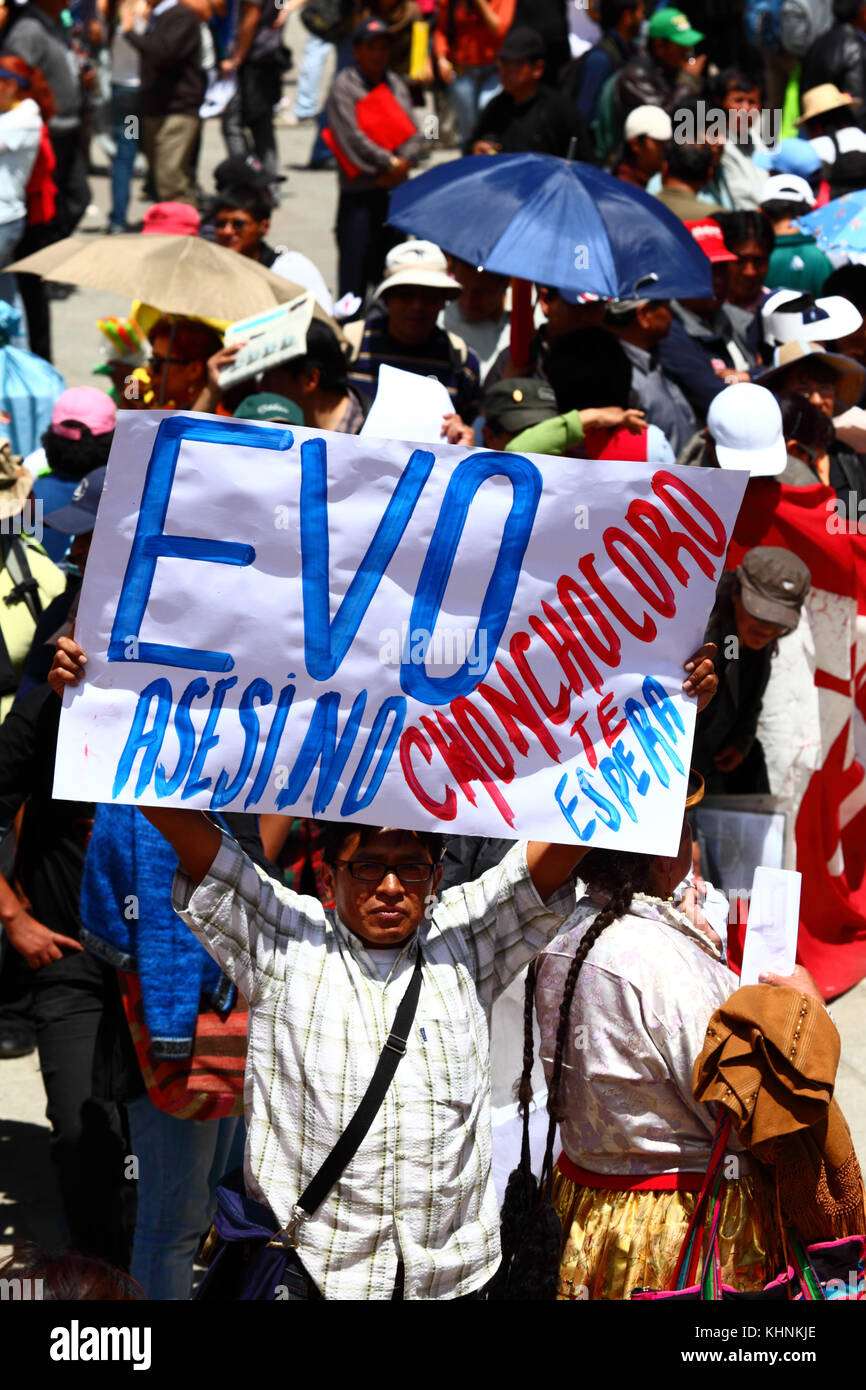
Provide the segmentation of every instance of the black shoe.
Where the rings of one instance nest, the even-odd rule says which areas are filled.
[[[27,1026],[5,1023],[0,1026],[0,1060],[27,1056],[36,1050],[35,1036],[32,1030]]]

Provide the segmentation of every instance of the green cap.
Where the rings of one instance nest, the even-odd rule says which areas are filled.
[[[554,392],[546,381],[533,378],[513,378],[498,381],[484,395],[484,412],[488,422],[494,423],[507,432],[514,434],[559,415]]]
[[[691,46],[698,43],[705,37],[703,33],[693,28],[689,19],[682,11],[672,7],[666,7],[659,10],[651,17],[648,27],[648,35],[650,39],[667,40],[683,46]]]
[[[234,413],[234,418],[263,421],[280,422],[298,425],[303,425],[304,421],[303,413],[299,406],[284,396],[272,393],[258,393],[246,397]]]

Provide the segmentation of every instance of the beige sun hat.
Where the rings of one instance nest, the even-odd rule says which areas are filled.
[[[421,240],[403,242],[392,249],[386,257],[383,280],[376,290],[374,298],[379,299],[384,291],[403,285],[428,287],[445,291],[452,297],[457,297],[462,291],[461,285],[448,271],[447,262],[441,249],[432,242]]]
[[[836,353],[830,353],[819,343],[804,342],[795,340],[783,344],[775,350],[772,367],[760,373],[756,381],[773,391],[779,388],[786,371],[796,363],[809,361],[822,362],[836,372],[835,395],[838,409],[837,413],[856,404],[859,400],[866,382],[866,370],[852,358]]]
[[[844,106],[853,105],[855,100],[850,94],[842,93],[834,83],[825,83],[812,88],[801,96],[802,114],[796,122],[799,126],[813,118]]]

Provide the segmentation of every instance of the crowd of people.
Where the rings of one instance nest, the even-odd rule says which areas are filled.
[[[531,1058],[533,1009],[562,1152],[547,1174],[561,1233],[558,1298],[627,1299],[638,1289],[669,1289],[723,1113],[704,1041],[713,1019],[750,1030],[756,1058],[788,1045],[776,992],[794,997],[813,1040],[792,1070],[811,1083],[818,1044],[834,1029],[823,1003],[839,989],[830,954],[866,934],[861,851],[852,834],[857,759],[859,538],[866,479],[866,259],[803,228],[801,219],[846,194],[866,202],[866,3],[698,0],[686,12],[647,0],[379,0],[345,5],[329,29],[315,0],[102,0],[65,10],[61,0],[0,7],[0,289],[27,362],[51,363],[51,305],[43,277],[6,268],[73,233],[89,202],[87,175],[99,72],[110,74],[101,117],[113,140],[109,235],[125,233],[137,158],[144,157],[150,206],[138,235],[208,240],[289,283],[315,313],[298,348],[239,380],[227,323],[137,301],[126,317],[103,320],[102,383],[60,389],[1,445],[0,522],[42,513],[44,537],[0,525],[0,825],[0,1063],[38,1049],[70,1265],[22,1247],[7,1270],[50,1270],[63,1296],[188,1300],[198,1258],[210,1265],[203,1296],[308,1299],[477,1299],[496,1286],[501,1234],[491,1159],[489,1023],[495,1003],[529,972],[521,1047]],[[697,703],[691,802],[673,858],[537,842],[521,843],[268,816],[55,801],[52,786],[62,694],[87,676],[73,624],[119,411],[174,409],[358,435],[372,407],[383,365],[439,380],[451,403],[441,423],[442,444],[579,459],[611,476],[623,462],[740,471],[746,494],[702,645],[685,663],[683,693]],[[655,298],[650,265],[634,265],[628,299],[536,283],[529,335],[518,333],[510,278],[388,224],[391,193],[421,171],[435,149],[437,161],[541,154],[605,169],[643,218],[678,219],[705,258],[707,295]],[[758,1291],[784,1265],[786,1227],[819,1241],[866,1233],[862,1181],[843,1121],[832,1109],[832,1077],[823,1112],[805,1111],[793,1080],[774,1132],[735,1110],[729,1146],[737,1161],[722,1197],[721,1277],[741,1291]],[[805,875],[800,960],[793,974],[739,992],[739,947],[694,810],[701,794],[777,799],[796,821],[802,801],[818,807],[828,879]],[[282,183],[275,125],[291,60],[283,25],[294,10],[309,24],[291,122],[319,122],[310,163],[338,177],[335,283],[300,249],[267,242]],[[304,1203],[396,1036],[406,1057],[311,1216]],[[210,190],[200,187],[201,111],[212,101],[227,145]],[[814,1181],[796,1183],[772,1143],[796,1128],[813,1136]],[[811,958],[803,944],[831,880],[839,919]],[[818,784],[823,706],[832,693],[835,783]],[[813,720],[780,737],[779,713],[795,703]],[[752,1087],[776,1084],[753,1058]],[[321,75],[333,49],[337,67],[327,93]]]

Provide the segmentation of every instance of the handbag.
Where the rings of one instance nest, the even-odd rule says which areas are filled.
[[[308,0],[301,10],[301,22],[310,33],[325,42],[339,45],[349,35],[354,8],[352,0]]]
[[[238,995],[234,1008],[225,1016],[211,1007],[202,1008],[197,1016],[192,1050],[189,1056],[169,1058],[155,1056],[146,1022],[140,980],[136,974],[117,972],[124,1010],[142,1077],[150,1099],[157,1108],[180,1119],[205,1120],[242,1115],[248,1014],[247,1006]]]
[[[536,973],[536,961],[527,970],[524,1009],[524,1064],[519,1086],[519,1109],[522,1120],[521,1160],[508,1178],[500,1216],[501,1264],[486,1290],[487,1301],[550,1301],[556,1299],[562,1235],[560,1219],[552,1204],[553,1151],[557,1121],[551,1113],[540,1179],[536,1179],[532,1171],[529,1131],[529,1111],[532,1092],[531,1075],[534,1057],[533,1013]],[[562,1061],[551,1080],[551,1094],[555,1095]]]
[[[704,1301],[719,1301],[727,1299],[766,1299],[772,1301],[804,1301],[857,1300],[866,1298],[866,1236],[853,1236],[806,1246],[794,1228],[789,1225],[782,1230],[788,1257],[785,1270],[758,1292],[742,1293],[722,1283],[719,1243],[719,1231],[725,1150],[731,1126],[731,1114],[727,1112],[719,1115],[706,1175],[684,1238],[674,1273],[672,1290],[633,1290],[631,1297],[636,1300],[677,1299]]]
[[[304,1270],[296,1253],[300,1227],[318,1209],[358,1150],[380,1108],[406,1047],[417,1007],[422,981],[422,953],[419,945],[413,972],[396,1012],[392,1028],[384,1044],[371,1080],[348,1125],[293,1207],[290,1221],[281,1229],[271,1210],[245,1195],[242,1178],[233,1174],[217,1186],[217,1210],[213,1229],[215,1249],[206,1274],[194,1297],[201,1301],[275,1301],[280,1296],[276,1290],[298,1281],[299,1275],[309,1291],[294,1294],[298,1299],[322,1297]]]

